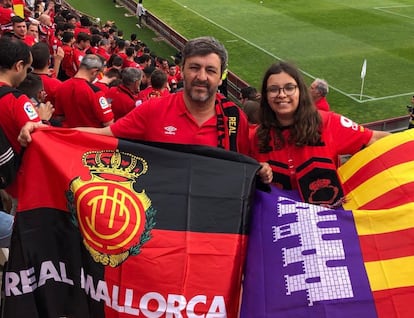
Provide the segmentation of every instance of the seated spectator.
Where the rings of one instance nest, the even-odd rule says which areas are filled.
[[[171,93],[169,93],[167,77],[166,73],[162,70],[158,69],[155,69],[152,73],[150,79],[150,83],[152,84],[145,89],[139,93],[139,99],[143,101],[143,102],[149,99],[153,98],[157,98],[167,96]]]
[[[327,95],[329,91],[329,87],[327,82],[324,79],[316,78],[313,82],[310,87],[310,93],[315,105],[316,106],[318,110],[326,111],[330,111],[330,106],[326,98]]]
[[[140,105],[141,101],[139,100],[138,95],[140,83],[142,76],[142,71],[137,68],[128,67],[121,71],[121,77],[122,83],[116,87],[111,87],[106,94],[106,96],[111,104],[112,110],[114,114],[114,119],[115,121],[124,116],[136,107]]]
[[[151,75],[155,69],[156,68],[152,66],[148,66],[143,69],[143,75],[141,81],[140,87],[140,91],[144,90],[145,89],[150,85],[150,81]]]

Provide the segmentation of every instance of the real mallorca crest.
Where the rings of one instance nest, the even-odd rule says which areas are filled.
[[[110,150],[86,152],[82,158],[82,162],[90,171],[91,178],[85,181],[78,177],[71,181],[67,197],[70,211],[73,217],[74,223],[78,226],[83,237],[83,243],[95,261],[114,267],[118,266],[129,257],[140,253],[142,245],[151,239],[150,233],[155,225],[154,219],[156,212],[144,190],[137,192],[133,188],[136,178],[148,171],[148,164],[144,159],[128,153]]]

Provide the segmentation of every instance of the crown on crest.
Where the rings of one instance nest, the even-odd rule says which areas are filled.
[[[123,177],[127,179],[132,180],[141,175],[146,173],[148,169],[148,164],[143,158],[135,156],[135,155],[117,150],[103,150],[101,151],[90,151],[85,153],[82,158],[83,164],[88,167],[91,173],[96,175],[107,174],[111,174]]]

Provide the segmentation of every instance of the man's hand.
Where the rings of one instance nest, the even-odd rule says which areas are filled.
[[[260,162],[261,167],[259,171],[258,172],[259,177],[260,175],[261,181],[265,184],[269,184],[272,182],[273,178],[273,172],[270,166],[267,162]]]
[[[27,122],[22,128],[17,139],[21,146],[26,148],[28,144],[32,141],[31,134],[36,128],[44,127],[48,127],[48,125],[43,124],[39,122]]]

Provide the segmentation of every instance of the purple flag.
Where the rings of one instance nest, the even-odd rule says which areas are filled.
[[[348,211],[327,209],[322,207],[300,202],[300,196],[294,191],[286,192],[273,187],[271,193],[257,191],[250,233],[242,301],[241,318],[260,317],[272,318],[329,317],[341,318],[356,317],[368,318],[377,316],[360,249],[358,236],[355,227],[352,213]]]

